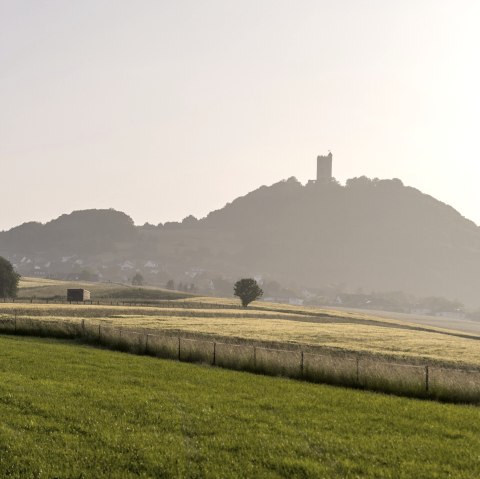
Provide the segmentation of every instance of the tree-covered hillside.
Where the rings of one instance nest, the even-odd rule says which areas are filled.
[[[23,274],[30,268],[36,268],[39,275],[55,274],[57,270],[66,275],[66,268],[77,269],[87,266],[99,272],[104,279],[119,280],[140,269],[149,283],[165,283],[168,278],[210,284],[221,279],[233,280],[245,275],[274,280],[300,288],[319,288],[334,284],[344,291],[402,291],[422,296],[443,296],[479,307],[480,228],[449,206],[413,188],[404,186],[400,180],[381,180],[362,177],[348,180],[344,187],[336,183],[302,185],[294,178],[267,187],[263,186],[199,220],[189,216],[182,223],[136,226],[128,215],[112,210],[88,210],[65,215],[44,225],[29,223],[0,234],[0,254],[9,258]]]

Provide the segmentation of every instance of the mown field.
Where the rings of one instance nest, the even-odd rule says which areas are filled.
[[[240,308],[232,301],[209,298],[193,298],[184,300],[164,302],[162,307],[154,306],[148,307],[128,306],[0,303],[0,321],[15,317],[34,320],[59,320],[79,323],[83,320],[87,322],[155,333],[165,332],[193,337],[233,341],[259,341],[277,347],[301,347],[313,349],[325,348],[355,353],[368,354],[416,363],[431,363],[470,368],[480,369],[480,338],[466,334],[459,334],[433,327],[421,327],[403,322],[373,317],[359,313],[339,313],[321,309],[292,307],[258,302],[247,309]]]
[[[480,476],[480,415],[478,407],[442,404],[261,376],[97,349],[67,341],[9,336],[0,337],[0,477],[22,478],[128,478],[132,477],[236,478],[240,477],[409,478],[476,478]]]
[[[19,292],[18,296],[19,300],[66,300],[66,294],[67,288],[80,288],[90,290],[93,297],[97,300],[107,300],[120,299],[128,301],[144,301],[167,300],[191,297],[191,294],[152,287],[137,287],[125,284],[117,283],[105,283],[74,281],[71,282],[37,278],[22,277],[19,286]]]

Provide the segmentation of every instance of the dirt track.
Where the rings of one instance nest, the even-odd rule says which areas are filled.
[[[425,316],[392,312],[345,308],[329,308],[341,311],[353,311],[367,314],[381,318],[388,318],[407,322],[425,326],[431,326],[474,334],[480,336],[480,321],[474,321],[466,319],[455,319],[432,316]]]

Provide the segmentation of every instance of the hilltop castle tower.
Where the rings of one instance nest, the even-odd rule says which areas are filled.
[[[333,154],[330,152],[325,156],[317,156],[317,183],[329,181],[333,178],[332,173]]]

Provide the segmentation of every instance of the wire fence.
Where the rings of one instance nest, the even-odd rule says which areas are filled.
[[[207,302],[203,301],[202,302],[190,301],[187,299],[154,299],[134,300],[111,298],[107,297],[95,300],[75,301],[70,301],[64,298],[39,298],[33,297],[29,298],[25,297],[12,299],[14,298],[4,298],[0,300],[2,303],[19,304],[28,304],[77,305],[118,306],[129,306],[167,308],[208,309],[242,309],[241,305],[230,304],[226,303]]]
[[[166,332],[152,332],[148,330],[123,329],[90,320],[44,320],[16,317],[0,319],[0,333],[78,339],[117,350],[188,362],[201,363],[231,369],[359,388],[409,396],[467,403],[480,403],[480,370],[468,370],[448,368],[431,365],[418,365],[383,361],[379,359],[360,356],[347,357],[331,354],[321,354],[300,350],[286,350],[269,348],[253,344],[241,344],[184,337]]]

